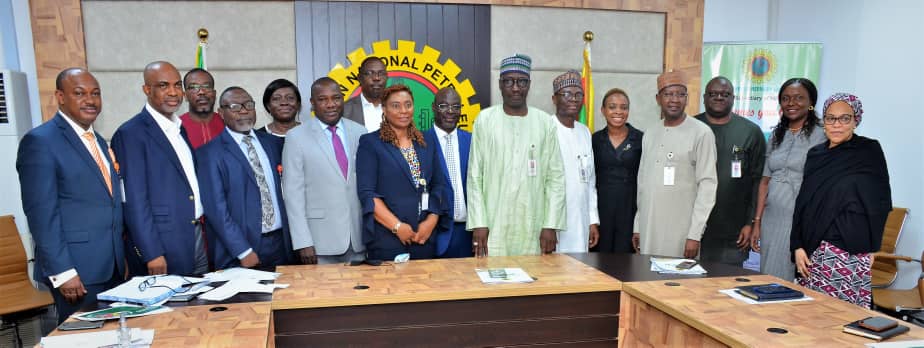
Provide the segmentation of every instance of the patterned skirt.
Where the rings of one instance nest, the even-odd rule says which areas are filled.
[[[826,241],[822,241],[821,245],[814,251],[810,257],[812,264],[809,268],[809,278],[796,278],[799,285],[806,287],[855,304],[865,308],[870,308],[871,302],[871,259],[869,253],[851,255],[846,251],[840,249]]]

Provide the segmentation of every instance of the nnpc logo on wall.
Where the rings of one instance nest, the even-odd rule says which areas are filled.
[[[480,110],[480,104],[469,104],[469,98],[475,95],[475,91],[469,80],[458,81],[457,77],[461,70],[451,59],[446,59],[445,63],[439,63],[440,51],[426,45],[419,54],[415,50],[416,43],[412,41],[398,40],[398,50],[391,49],[390,40],[374,42],[372,55],[382,59],[388,74],[388,86],[398,83],[406,85],[412,90],[415,106],[415,123],[421,131],[429,129],[433,123],[433,116],[432,104],[437,90],[446,87],[454,87],[462,99],[462,108],[459,127],[469,131]],[[361,91],[359,84],[359,68],[362,61],[369,56],[361,46],[347,55],[351,65],[344,68],[339,62],[327,75],[338,82],[346,100],[359,95]]]
[[[747,71],[752,81],[758,83],[769,82],[776,70],[777,59],[769,49],[758,48],[751,52],[745,62],[745,71]]]

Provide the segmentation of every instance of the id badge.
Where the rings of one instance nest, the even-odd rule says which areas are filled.
[[[582,155],[584,156],[578,156],[579,158],[579,171],[580,179],[582,183],[586,183],[589,181],[588,164],[587,155]]]
[[[529,159],[528,162],[528,176],[533,177],[537,176],[537,161],[534,159]]]
[[[731,163],[731,177],[734,178],[741,178],[742,174],[741,169],[741,160],[733,160]]]
[[[422,193],[421,198],[421,210],[425,210],[429,209],[429,193],[426,191]]]
[[[665,166],[664,169],[663,184],[666,186],[673,186],[674,184],[675,172],[675,167],[673,166]]]
[[[121,192],[121,196],[122,203],[126,203],[126,193],[124,185],[124,180],[120,178],[119,181]]]

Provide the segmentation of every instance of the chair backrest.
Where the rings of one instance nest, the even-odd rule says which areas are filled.
[[[28,262],[21,238],[15,223],[13,216],[10,215],[0,216],[0,288],[1,286],[24,281],[29,281],[28,270]]]
[[[908,208],[893,207],[887,219],[883,234],[880,252],[894,254],[908,213]],[[891,285],[897,277],[898,269],[896,260],[883,257],[877,257],[874,261],[871,272],[872,278],[872,286],[877,287],[887,287]]]

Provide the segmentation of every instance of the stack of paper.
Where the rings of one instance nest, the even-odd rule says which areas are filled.
[[[493,269],[477,269],[475,270],[482,282],[486,284],[517,283],[530,283],[535,280],[521,268],[495,268]]]
[[[272,293],[277,288],[284,288],[288,287],[288,284],[262,284],[256,279],[239,278],[229,280],[228,282],[217,288],[204,294],[198,296],[199,299],[214,301],[222,301],[242,292]]]
[[[185,277],[173,275],[160,275],[158,276],[151,276],[135,277],[128,281],[112,289],[102,292],[97,295],[98,300],[136,303],[146,306],[150,306],[164,301],[175,293],[183,291],[183,287],[192,284],[197,284],[206,280],[202,278]]]
[[[208,273],[204,275],[205,278],[213,282],[228,281],[235,279],[254,279],[260,281],[277,279],[282,274],[274,272],[269,272],[245,268],[235,267],[236,268],[231,268]]]
[[[689,259],[674,259],[650,257],[651,265],[650,270],[656,272],[663,274],[672,274],[695,275],[706,274],[707,272],[702,266],[698,264],[688,269],[681,269],[676,266],[683,262],[695,262],[695,260]]]
[[[60,347],[64,348],[83,347],[106,347],[110,346],[115,347],[119,347],[119,335],[118,330],[108,330],[104,331],[100,331],[52,336],[42,338],[39,347],[48,348]],[[154,330],[144,330],[137,328],[131,328],[132,347],[152,345],[154,337]]]

